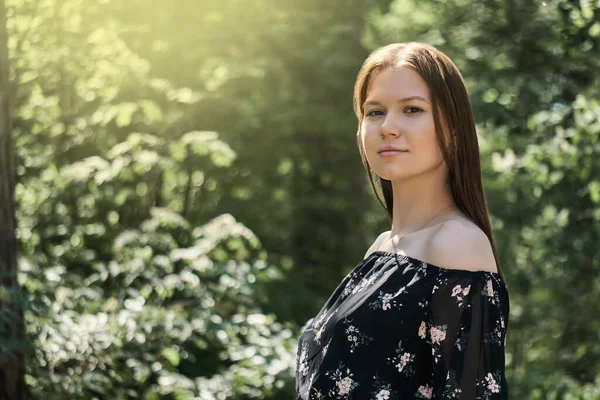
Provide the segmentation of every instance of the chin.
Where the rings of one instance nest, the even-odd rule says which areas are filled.
[[[388,174],[383,174],[379,175],[381,179],[384,179],[390,181],[397,181],[404,180],[409,178],[413,175],[412,174],[400,173],[386,173]]]

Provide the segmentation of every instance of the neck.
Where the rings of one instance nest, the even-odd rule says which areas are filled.
[[[445,182],[445,176],[441,177],[437,174],[421,175],[404,180],[392,181],[393,197],[393,217],[392,222],[391,235],[401,234],[402,235],[421,229],[425,225],[434,224],[444,215],[454,210],[455,203],[451,192],[450,185]]]

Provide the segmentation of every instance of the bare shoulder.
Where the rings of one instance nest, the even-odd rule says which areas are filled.
[[[491,244],[487,236],[476,224],[471,221],[465,220],[450,220],[441,224],[431,238],[430,246],[431,252],[430,256],[432,264],[449,269],[457,269],[475,271],[483,270],[497,273],[498,271]]]
[[[391,231],[385,231],[380,234],[369,248],[366,253],[365,252],[364,259],[365,259],[374,251],[378,248],[382,241],[386,239],[389,235]]]

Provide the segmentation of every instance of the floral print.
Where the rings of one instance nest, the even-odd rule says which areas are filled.
[[[492,279],[487,279],[485,288],[481,291],[481,294],[487,297],[491,303],[495,305],[499,305],[500,301],[498,297],[498,293],[497,292],[494,288],[494,284]]]
[[[494,373],[488,372],[483,379],[476,379],[477,399],[487,400],[502,399],[506,399],[506,393],[500,397],[502,388],[500,383],[503,378],[503,374],[500,370],[496,370]],[[449,384],[447,383],[443,395],[443,399],[462,399],[463,390],[456,385]],[[447,382],[455,381],[456,381],[456,378],[450,379],[450,373],[448,373]]]
[[[382,270],[378,270],[362,278],[359,283],[354,285],[351,291],[351,294],[355,295],[356,294],[367,289],[368,287],[373,285],[379,278],[381,274],[383,271]]]
[[[390,391],[388,390],[381,390],[376,396],[377,400],[387,400],[389,399]]]
[[[457,285],[453,288],[451,297],[455,297],[458,303],[459,307],[461,307],[464,305],[464,301],[470,290],[470,285],[464,288],[459,285]]]
[[[502,330],[501,326],[497,326],[493,328],[493,330],[485,334],[484,337],[483,342],[485,343],[489,343],[497,346],[501,345],[502,335]]]
[[[432,388],[427,385],[423,386],[419,386],[417,393],[415,393],[415,398],[426,399],[431,399],[432,397]]]
[[[418,336],[423,339],[426,339],[427,325],[425,321],[422,321],[420,327],[419,325]]]
[[[431,342],[434,344],[439,344],[445,339],[447,326],[445,325],[442,325],[438,326],[433,326],[430,328],[430,332]]]
[[[359,263],[334,292],[317,315],[302,332],[298,345],[296,364],[296,400],[337,399],[401,400],[406,399],[461,399],[508,400],[508,388],[505,376],[504,348],[506,344],[509,315],[509,303],[508,292],[499,274],[486,271],[474,271],[445,269],[407,256],[379,251]]]
[[[396,356],[388,358],[388,363],[394,365],[400,375],[412,376],[416,373],[412,364],[416,355],[405,351],[402,345],[402,341],[400,340],[396,349]]]
[[[307,361],[308,345],[307,343],[303,343],[302,348],[302,350],[298,358],[298,369],[300,373],[304,376],[305,376],[309,373]]]
[[[330,315],[328,317],[324,322],[323,321],[323,317],[324,319],[325,315],[324,313],[317,323],[314,326],[315,330],[321,323],[323,323],[320,327],[317,331],[314,337],[315,341],[319,343],[321,343],[321,337],[323,333],[327,327],[327,324],[329,321],[335,314],[337,310],[336,310],[328,314]]]
[[[343,362],[340,362],[338,368],[334,372],[328,371],[324,374],[330,377],[335,383],[335,388],[330,389],[328,396],[344,399],[350,398],[347,396],[360,384],[353,379],[353,374],[350,369],[345,366]]]
[[[370,399],[377,400],[397,400],[397,391],[392,388],[393,385],[377,376],[374,376],[374,381],[373,388]]]
[[[487,386],[486,385],[486,390],[490,393],[497,393],[500,391],[500,387],[497,382],[496,378],[491,374],[493,373],[488,373],[485,378]]]
[[[403,304],[397,303],[395,299],[396,295],[389,293],[384,293],[383,291],[379,291],[379,294],[377,299],[369,303],[369,308],[373,310],[382,310],[384,311],[389,310],[392,308],[397,308]]]
[[[441,344],[446,338],[447,325],[440,325],[436,326],[431,326],[429,331],[430,335],[429,336],[432,351],[432,355],[435,363],[439,361],[442,355],[441,352]]]
[[[350,344],[350,353],[353,353],[356,348],[361,345],[366,345],[370,343],[373,339],[370,337],[362,333],[353,325],[348,325],[348,326],[345,332],[347,336],[348,341]],[[351,320],[344,319],[343,322],[348,324]]]

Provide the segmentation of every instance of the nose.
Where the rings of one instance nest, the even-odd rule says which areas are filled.
[[[394,116],[390,111],[386,115],[384,120],[380,127],[380,133],[386,136],[391,134],[392,135],[399,136],[401,128],[401,126],[398,118]]]

